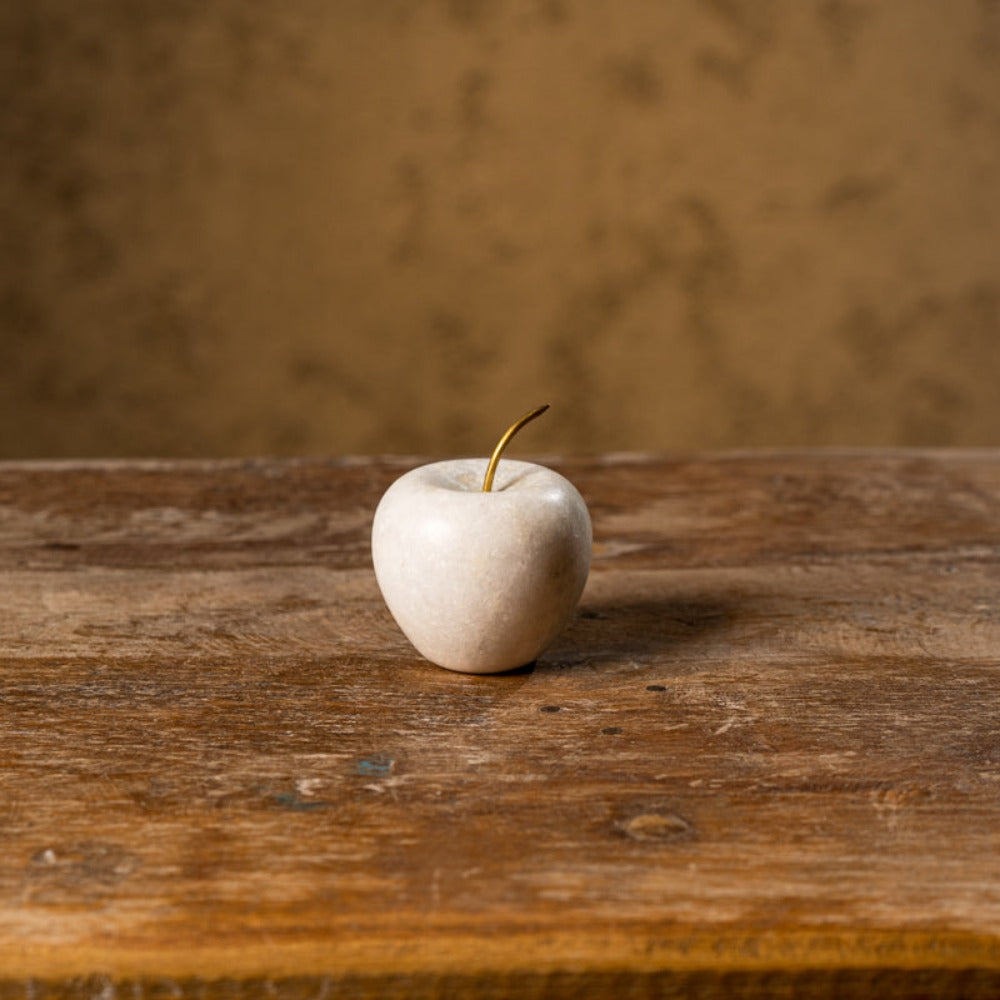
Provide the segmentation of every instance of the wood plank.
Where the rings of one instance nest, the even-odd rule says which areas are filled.
[[[918,451],[641,457],[551,461],[581,488],[595,519],[595,563],[579,612],[569,629],[533,667],[505,677],[461,677],[425,664],[407,645],[381,603],[370,567],[367,534],[377,497],[412,461],[0,463],[0,979],[5,996],[102,992],[407,994],[660,995],[671,990],[713,995],[997,995],[1000,984],[1000,453]]]

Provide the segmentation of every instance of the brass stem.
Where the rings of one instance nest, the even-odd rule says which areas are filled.
[[[497,466],[502,453],[513,436],[525,425],[543,413],[549,408],[549,404],[545,404],[525,414],[508,429],[501,438],[494,450],[488,464],[483,484],[482,491],[487,492],[491,491]]]

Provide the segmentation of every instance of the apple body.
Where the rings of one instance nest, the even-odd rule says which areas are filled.
[[[552,470],[533,463],[501,460],[491,492],[481,491],[487,460],[466,459],[438,462],[409,471],[389,487],[375,511],[372,534],[372,552],[376,578],[391,615],[416,649],[431,662],[451,670],[477,674],[507,671],[532,662],[565,626],[581,595],[589,572],[592,542],[591,520],[582,496],[568,480]]]

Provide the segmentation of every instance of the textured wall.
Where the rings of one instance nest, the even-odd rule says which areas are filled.
[[[540,400],[554,410],[524,434],[522,452],[782,444],[1000,443],[1000,5],[994,0],[445,0],[103,0],[5,0],[0,15],[0,455],[486,451],[509,420]]]

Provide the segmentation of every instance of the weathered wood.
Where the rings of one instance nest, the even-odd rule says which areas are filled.
[[[553,461],[583,492],[595,519],[595,565],[576,621],[536,666],[505,677],[461,677],[427,665],[409,648],[382,606],[370,567],[367,533],[376,500],[406,461],[0,464],[0,995],[5,996],[159,995],[660,995],[997,996],[1000,979],[1000,452],[882,452]]]

